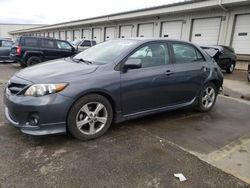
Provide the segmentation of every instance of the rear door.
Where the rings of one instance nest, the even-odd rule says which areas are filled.
[[[203,86],[209,74],[209,69],[208,65],[203,56],[197,48],[191,44],[179,42],[171,42],[170,44],[172,53],[173,55],[175,71],[175,88],[176,92],[175,103],[180,103],[191,102],[197,95],[200,90]]]
[[[56,59],[60,57],[58,53],[58,51],[55,44],[55,40],[47,39],[42,39],[41,42],[41,47],[43,52],[44,58],[45,60],[49,60]]]
[[[9,59],[9,55],[11,50],[11,48],[13,44],[13,42],[5,40],[1,40],[3,41],[0,40],[0,61],[2,58],[3,60],[8,59]]]

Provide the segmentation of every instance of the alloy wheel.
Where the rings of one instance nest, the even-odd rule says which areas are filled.
[[[99,102],[91,102],[86,104],[78,111],[76,118],[76,124],[79,131],[87,135],[92,135],[96,134],[101,131],[104,127],[108,119],[108,115],[106,107],[101,103]]]
[[[208,87],[204,90],[202,98],[202,104],[205,109],[209,109],[214,103],[215,101],[216,95],[215,91],[213,87]]]
[[[230,69],[229,68],[230,72],[232,72],[234,71],[234,64],[231,64]]]

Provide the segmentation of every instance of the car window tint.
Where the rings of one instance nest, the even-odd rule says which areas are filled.
[[[129,57],[129,59],[141,59],[142,61],[142,67],[148,67],[159,66],[169,64],[169,55],[167,45],[164,43],[152,43],[154,44],[150,44],[143,47],[138,50]]]
[[[45,48],[54,48],[54,41],[52,40],[41,40],[41,46]]]
[[[60,49],[62,49],[71,50],[72,48],[67,42],[59,41],[55,42],[57,43],[57,47]]]
[[[2,43],[2,47],[11,47],[13,44],[13,42],[9,41],[4,41],[3,39]]]
[[[38,40],[34,38],[25,38],[24,42],[25,40],[25,46],[33,47],[37,47],[38,45]]]
[[[174,54],[176,62],[177,63],[189,63],[200,60],[203,60],[203,57],[199,51],[192,46],[187,44],[179,43],[175,43],[173,44],[172,45]]]

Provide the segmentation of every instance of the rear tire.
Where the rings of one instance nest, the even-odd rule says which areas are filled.
[[[201,112],[207,112],[211,110],[211,109],[214,105],[215,104],[218,92],[216,87],[215,84],[211,83],[207,83],[202,89],[199,94],[198,99],[197,110]]]
[[[24,68],[28,66],[23,62],[21,62],[19,63],[22,68]]]
[[[235,63],[233,62],[231,62],[230,67],[226,69],[226,72],[230,74],[233,73],[233,72],[235,68]]]
[[[73,106],[70,111],[68,115],[67,122],[67,127],[70,133],[76,138],[80,140],[88,140],[93,139],[99,137],[105,133],[107,131],[111,124],[113,119],[113,110],[111,105],[108,100],[104,97],[100,95],[95,94],[91,94],[83,97],[78,100]]]
[[[28,58],[27,62],[27,66],[30,66],[38,64],[42,62],[41,58],[37,56],[32,56]]]

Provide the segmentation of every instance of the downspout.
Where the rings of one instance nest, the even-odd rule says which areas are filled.
[[[227,12],[229,10],[223,6],[222,1],[223,0],[217,0],[220,2],[218,3],[221,8],[225,11]]]

